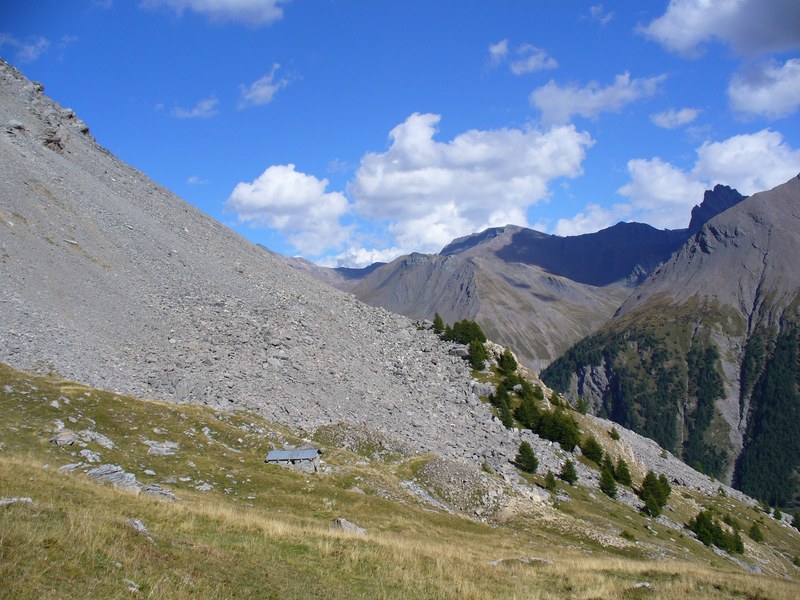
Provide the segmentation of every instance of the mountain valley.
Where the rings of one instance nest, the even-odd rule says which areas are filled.
[[[340,272],[327,282],[352,289],[347,293],[308,276],[316,267],[272,253],[242,238],[119,160],[95,141],[86,124],[5,62],[0,62],[0,275],[0,588],[19,598],[94,596],[335,598],[796,597],[800,572],[800,536],[793,515],[772,510],[726,484],[742,482],[720,470],[715,480],[678,460],[685,449],[630,418],[631,427],[652,435],[661,445],[604,417],[620,417],[601,382],[615,380],[616,358],[599,370],[595,358],[552,365],[541,380],[535,369],[588,334],[606,335],[662,302],[674,320],[687,313],[692,330],[673,327],[673,345],[691,356],[696,414],[712,403],[711,423],[728,423],[733,409],[748,426],[737,425],[744,455],[759,457],[757,422],[773,428],[772,373],[797,365],[795,275],[765,259],[795,250],[779,233],[793,224],[796,183],[745,200],[721,186],[697,219],[712,218],[698,231],[660,232],[646,226],[621,224],[592,236],[557,238],[511,226],[457,240],[437,256],[412,255],[366,273]],[[488,333],[485,366],[471,369],[466,345],[441,339],[423,319],[438,310],[448,323],[474,318]],[[269,449],[310,447],[322,449],[322,469],[310,474],[263,463]],[[752,230],[758,230],[762,261],[735,283],[724,279],[723,262],[742,260],[719,248],[748,249]],[[577,443],[561,443],[556,432],[534,431],[519,418],[533,394],[537,416],[573,425]],[[737,551],[706,543],[690,526],[707,510],[718,528],[742,542]],[[649,514],[642,487],[651,470],[671,485],[660,514]],[[734,431],[708,426],[696,436],[702,463],[707,444]],[[629,480],[607,490],[607,464],[629,468]],[[711,297],[694,288],[706,267],[718,271]],[[582,395],[598,417],[569,404],[553,390]],[[526,443],[539,463],[532,473],[520,468],[519,454]],[[748,374],[741,406],[731,374],[740,366]],[[768,221],[757,207],[779,201],[786,210]],[[575,260],[588,253],[600,261],[584,271]],[[390,311],[411,306],[425,313],[414,319]],[[635,257],[624,256],[625,240],[638,240]],[[714,372],[720,376],[725,395],[720,401]],[[601,456],[585,455],[591,439]],[[570,464],[576,481],[560,478]],[[587,368],[598,376],[579,378]]]

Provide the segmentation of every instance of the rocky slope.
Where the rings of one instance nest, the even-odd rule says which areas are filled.
[[[798,361],[797,327],[800,292],[800,275],[793,266],[800,249],[800,179],[794,178],[781,186],[755,195],[713,218],[623,304],[613,321],[599,333],[579,343],[542,374],[554,386],[591,399],[597,411],[650,436],[688,460],[758,496],[786,504],[797,501],[796,470],[800,465],[800,447],[797,443],[799,397],[797,387]]]

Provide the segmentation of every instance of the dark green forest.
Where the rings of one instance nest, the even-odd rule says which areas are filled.
[[[633,323],[624,328],[602,331],[581,341],[541,373],[545,384],[565,394],[573,377],[586,366],[601,367],[608,381],[601,400],[594,400],[593,412],[651,438],[692,466],[712,476],[718,476],[730,466],[730,452],[717,441],[725,433],[714,404],[725,395],[718,350],[709,338],[694,333],[694,327],[655,327],[652,320],[644,325]],[[744,449],[735,466],[734,485],[746,493],[774,505],[793,506],[800,504],[800,395],[797,388],[800,383],[800,342],[796,324],[784,324],[780,332],[758,327],[746,340],[740,375],[740,414],[747,424]]]

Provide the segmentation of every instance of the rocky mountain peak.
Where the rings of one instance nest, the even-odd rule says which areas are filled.
[[[705,223],[706,223],[717,215],[734,206],[746,198],[736,190],[728,186],[718,184],[711,190],[706,190],[701,204],[694,207],[691,212],[691,220],[689,226],[689,230],[690,234],[694,234],[700,231]]]

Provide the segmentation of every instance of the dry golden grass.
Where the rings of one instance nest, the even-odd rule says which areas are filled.
[[[414,463],[364,466],[362,458],[337,451],[325,454],[338,467],[328,475],[306,475],[263,465],[263,449],[272,427],[247,415],[223,416],[203,408],[146,403],[80,387],[6,372],[0,388],[0,498],[29,496],[34,502],[0,506],[0,598],[346,598],[571,599],[618,598],[799,598],[800,585],[769,575],[751,575],[690,539],[659,529],[658,537],[644,529],[645,519],[629,509],[604,497],[592,501],[585,490],[571,488],[570,515],[550,510],[547,522],[534,512],[511,515],[506,523],[486,524],[422,507],[410,497],[401,502],[348,491],[354,482],[399,493],[398,478],[413,472]],[[173,486],[180,500],[170,504],[95,483],[82,474],[60,474],[55,467],[75,460],[72,451],[46,443],[55,411],[49,400],[63,394],[71,399],[70,410],[94,421],[119,447],[101,453],[139,475],[147,465],[164,477],[192,473],[192,482]],[[785,560],[800,538],[777,523],[763,523],[771,545],[752,549],[761,559],[794,575],[800,572]],[[615,529],[623,522],[643,540],[623,549],[605,547],[579,532],[587,526]],[[152,458],[138,438],[145,427],[165,429],[167,437],[182,444],[179,456]],[[364,536],[330,529],[333,516],[344,516],[368,529]],[[718,510],[733,512],[739,520],[762,518],[729,499],[719,498]],[[264,439],[244,435],[239,425],[252,422],[264,431]],[[667,556],[687,556],[685,560],[647,558],[661,544]],[[201,493],[190,486],[201,479],[214,483],[213,492]],[[126,521],[140,518],[152,539],[135,531]],[[198,432],[207,425],[214,431],[214,443]],[[5,381],[16,391],[2,396]]]

